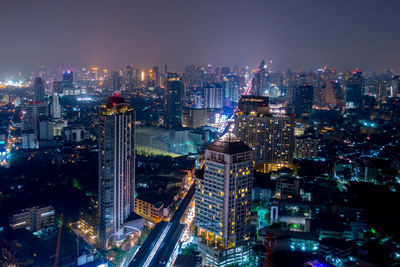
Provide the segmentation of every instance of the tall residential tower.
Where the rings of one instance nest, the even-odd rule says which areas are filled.
[[[231,133],[227,133],[207,148],[205,154],[204,179],[198,179],[195,196],[195,200],[196,206],[195,225],[197,229],[197,234],[204,240],[200,245],[200,249],[206,253],[206,258],[207,266],[227,266],[233,264],[241,264],[248,260],[248,253],[247,244],[250,237],[251,193],[253,182],[253,152],[251,148]]]
[[[99,150],[99,243],[102,248],[106,248],[109,242],[120,238],[122,234],[121,227],[129,215],[134,211],[135,177],[135,111],[129,104],[125,103],[123,98],[118,94],[109,98],[107,104],[102,106],[100,117]]]

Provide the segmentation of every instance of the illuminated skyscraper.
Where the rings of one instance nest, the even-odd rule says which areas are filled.
[[[183,105],[184,85],[180,78],[178,74],[174,73],[168,73],[168,75],[165,86],[164,91],[164,126],[168,128],[178,128],[182,127],[182,111]]]
[[[108,98],[108,103],[101,108],[100,121],[99,146],[99,244],[102,248],[106,248],[109,242],[120,238],[123,233],[121,227],[130,214],[134,211],[135,167],[135,111],[129,104],[125,103],[123,98],[117,94]]]
[[[227,133],[207,148],[205,154],[204,179],[198,179],[195,195],[195,224],[198,236],[202,237],[204,242],[199,245],[199,248],[206,253],[206,266],[227,266],[237,264],[241,264],[248,260],[248,251],[245,246],[250,238],[251,194],[253,182],[253,152],[251,148],[231,133]]]
[[[38,102],[40,101],[44,101],[45,95],[45,91],[44,82],[41,77],[36,77],[38,78],[35,78],[33,86],[34,92],[34,101]]]
[[[256,168],[261,171],[266,172],[275,171],[283,167],[292,167],[294,147],[294,117],[280,110],[275,113],[271,113],[268,107],[268,101],[265,97],[249,96],[245,96],[239,102],[239,108],[235,115],[235,133],[237,137],[255,150],[255,154]]]

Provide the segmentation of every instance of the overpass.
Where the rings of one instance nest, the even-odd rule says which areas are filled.
[[[170,222],[163,221],[156,224],[145,241],[129,264],[129,267],[152,267],[171,266],[176,257],[179,250],[180,242],[182,236],[187,226],[187,225],[181,222],[182,218],[191,202],[195,192],[195,183],[193,183],[175,213],[172,217]]]

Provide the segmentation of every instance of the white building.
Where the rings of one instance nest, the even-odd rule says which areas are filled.
[[[222,108],[223,90],[220,84],[214,84],[212,85],[208,85],[204,87],[204,108],[214,109],[218,108]]]
[[[51,105],[50,114],[53,119],[58,119],[62,118],[62,107],[60,104],[60,100],[58,95],[57,94],[53,94],[51,102]]]

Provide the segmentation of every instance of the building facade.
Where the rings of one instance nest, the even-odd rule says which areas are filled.
[[[225,252],[234,248],[238,250],[247,244],[250,237],[251,195],[253,180],[253,150],[231,133],[227,133],[217,141],[210,145],[205,152],[205,166],[204,179],[198,179],[195,196],[195,225],[197,229],[197,234],[202,240],[203,249],[209,255],[213,255],[209,250],[216,252],[216,257],[206,259],[209,264],[213,266],[224,266],[220,263],[229,260],[219,256],[227,254]]]
[[[121,234],[120,231],[122,225],[130,214],[134,211],[135,167],[135,111],[129,104],[125,103],[123,98],[117,94],[109,98],[107,105],[102,106],[100,118],[99,151],[99,242],[101,247],[106,248],[109,241],[119,239]]]
[[[184,108],[183,111],[183,127],[194,128],[198,128],[207,125],[208,121],[208,114],[206,109],[205,109]]]
[[[50,114],[53,119],[58,119],[62,118],[62,107],[60,103],[60,99],[59,95],[55,94],[53,94],[51,98],[50,109]]]
[[[10,218],[10,226],[14,229],[22,229],[20,228],[26,229],[31,232],[35,232],[48,229],[47,228],[55,226],[55,215],[53,206],[34,206],[32,207],[23,209],[20,211],[13,214]]]
[[[22,130],[34,130],[34,131],[37,136],[38,132],[38,125],[37,125],[40,119],[44,119],[48,118],[49,114],[49,109],[47,103],[43,102],[37,102],[33,101],[35,102],[28,102],[25,107],[24,110],[25,114],[24,114],[22,122],[23,122],[22,126]]]
[[[308,137],[296,137],[295,142],[295,157],[300,158],[309,159],[313,159],[317,157],[318,153],[318,140],[314,138]]]
[[[253,100],[246,98],[246,102],[255,102],[251,103],[241,104],[242,98],[239,103],[239,108],[235,115],[235,133],[239,139],[243,141],[255,150],[255,154],[256,168],[261,171],[266,172],[275,171],[283,167],[287,167],[291,168],[293,163],[294,141],[294,116],[287,114],[276,114],[270,113],[268,107],[265,107],[266,101],[255,96]]]
[[[213,84],[209,84],[204,87],[204,107],[208,109],[215,109],[222,108],[223,93],[223,89],[220,84],[215,83]]]
[[[137,214],[154,223],[156,223],[160,222],[163,218],[163,213],[164,203],[160,201],[159,201],[155,198],[150,197],[146,195],[142,195],[144,196],[139,196],[135,198],[135,211]]]

